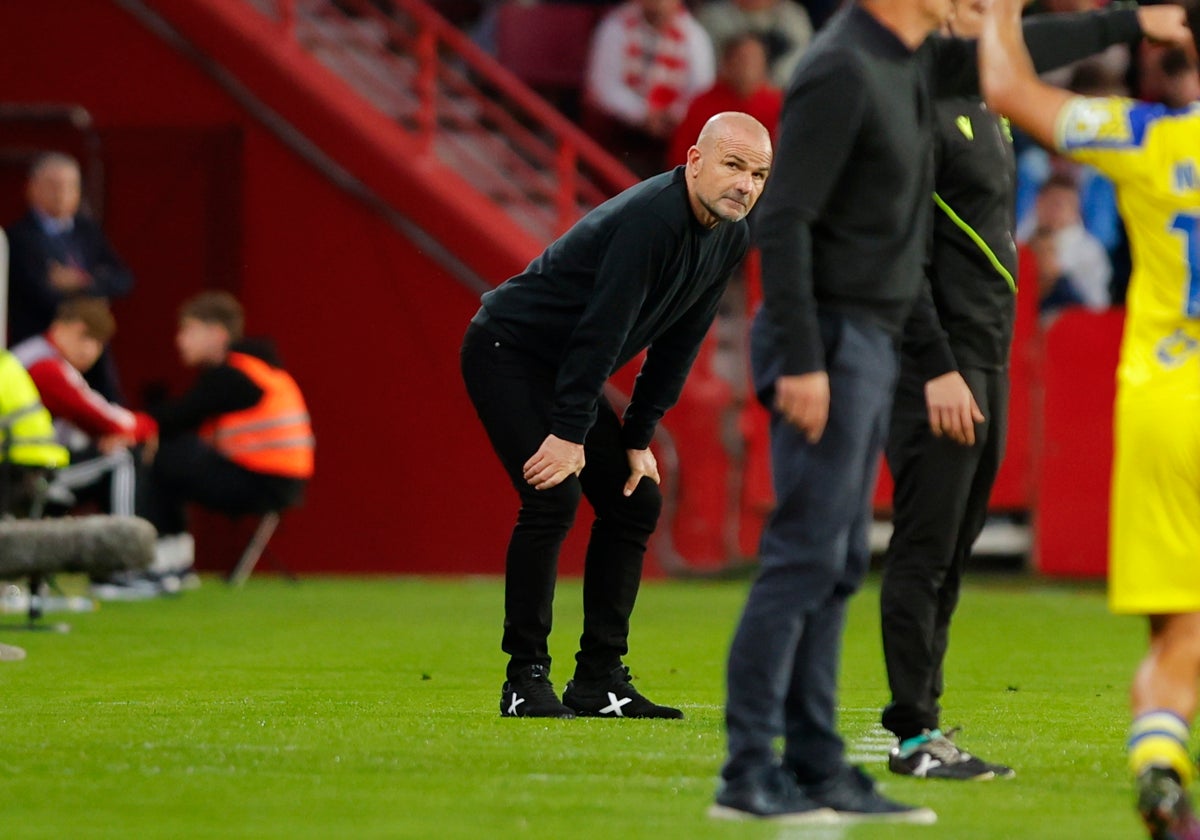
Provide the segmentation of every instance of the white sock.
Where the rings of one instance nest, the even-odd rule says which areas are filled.
[[[190,569],[194,566],[195,549],[194,537],[189,532],[184,532],[176,535],[177,544],[176,542],[177,549],[176,559],[177,565],[175,571],[181,572]]]
[[[159,574],[175,574],[191,568],[194,564],[194,539],[190,533],[183,533],[158,537],[155,548],[155,557],[150,567],[151,572]]]

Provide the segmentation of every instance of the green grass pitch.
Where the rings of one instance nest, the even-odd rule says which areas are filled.
[[[209,579],[201,590],[168,601],[106,605],[95,613],[69,616],[70,634],[0,632],[0,640],[27,647],[26,661],[0,664],[3,695],[2,835],[7,838],[595,838],[599,840],[765,838],[1127,838],[1140,836],[1123,757],[1129,678],[1145,644],[1142,621],[1108,616],[1099,587],[1045,584],[1028,578],[982,578],[968,584],[953,628],[944,721],[965,726],[959,741],[979,755],[1016,766],[1014,780],[977,783],[925,782],[886,776],[878,709],[886,699],[874,581],[854,600],[844,656],[840,724],[850,749],[895,797],[937,809],[938,825],[798,828],[707,820],[722,750],[723,659],[748,583],[647,583],[638,604],[628,662],[645,694],[685,709],[684,722],[515,720],[499,718],[501,585],[496,579],[308,579],[298,585],[257,577],[238,592]],[[580,620],[580,584],[564,580],[557,597],[553,679],[560,690],[569,677]]]

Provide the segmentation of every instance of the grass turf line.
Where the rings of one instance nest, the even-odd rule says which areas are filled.
[[[965,727],[959,739],[970,751],[1017,767],[1014,781],[966,784],[921,782],[886,775],[877,720],[887,693],[879,642],[875,580],[852,603],[843,667],[841,727],[851,751],[878,757],[865,766],[899,799],[935,807],[941,820],[934,827],[791,828],[706,820],[722,752],[723,662],[747,583],[648,583],[639,598],[628,659],[640,688],[653,699],[683,707],[686,721],[516,720],[499,718],[501,586],[495,579],[309,579],[296,586],[259,577],[238,592],[213,582],[176,600],[106,605],[94,614],[68,616],[71,634],[0,632],[0,640],[28,648],[28,660],[0,665],[6,745],[1,756],[5,838],[445,838],[560,837],[604,839],[765,838],[1119,838],[1139,836],[1124,760],[1128,680],[1145,643],[1142,622],[1109,616],[1097,587],[1054,587],[1014,578],[969,582],[953,629],[944,722]],[[580,624],[580,586],[568,580],[558,585],[553,677],[560,691],[570,676]]]

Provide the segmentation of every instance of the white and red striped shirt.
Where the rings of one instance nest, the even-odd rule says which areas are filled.
[[[53,417],[58,441],[69,449],[78,450],[87,445],[88,439],[123,433],[141,442],[158,433],[155,421],[146,414],[132,411],[110,402],[90,387],[82,375],[72,366],[48,337],[41,335],[29,338],[12,348],[12,352],[28,371],[40,394],[43,404]]]
[[[650,112],[665,110],[677,121],[682,119],[691,100],[714,84],[715,72],[713,47],[709,36],[692,15],[682,6],[665,26],[657,28],[648,24],[638,2],[626,2],[606,15],[596,28],[592,42],[586,83],[588,99],[602,110],[632,125],[642,125]]]

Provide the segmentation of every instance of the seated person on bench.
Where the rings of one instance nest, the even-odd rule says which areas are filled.
[[[49,487],[48,502],[62,509],[70,509],[79,501],[96,500],[104,512],[128,517],[140,512],[135,506],[140,461],[133,450],[146,443],[152,448],[158,429],[150,415],[129,410],[106,399],[86,382],[84,375],[94,366],[115,332],[117,323],[104,299],[77,297],[64,301],[46,332],[18,343],[12,352],[28,371],[54,421],[56,439],[70,451],[70,465],[56,472]],[[160,594],[159,582],[138,574],[122,574],[117,579],[93,582],[93,595],[104,598],[147,597]]]
[[[176,342],[183,364],[200,369],[192,388],[180,397],[149,408],[159,426],[160,442],[146,486],[146,514],[163,539],[177,539],[179,547],[178,565],[192,565],[194,548],[186,529],[185,504],[190,502],[234,516],[278,511],[298,503],[313,471],[314,440],[306,404],[294,379],[281,366],[268,342],[243,340],[244,311],[236,299],[226,292],[211,291],[199,294],[182,304]]]

